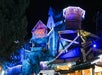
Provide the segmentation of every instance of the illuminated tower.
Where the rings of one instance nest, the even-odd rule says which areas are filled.
[[[66,29],[81,29],[81,22],[83,17],[84,19],[85,11],[79,7],[74,6],[70,6],[66,8],[63,10],[63,16],[65,17],[66,21]]]
[[[85,31],[81,30],[81,24],[83,17],[84,19],[85,14],[85,10],[84,10],[79,7],[74,6],[70,6],[64,9],[63,10],[63,15],[65,19],[66,24],[65,25],[65,30],[59,31],[59,39],[60,37],[59,41],[62,41],[58,43],[62,43],[63,48],[62,49],[59,54],[58,54],[56,58],[58,57],[63,58],[68,58],[69,56],[69,54],[74,54],[73,56],[78,56],[79,52],[79,51],[77,48],[76,50],[72,49],[73,50],[69,51],[70,49],[68,48],[75,46],[76,45],[78,45],[76,46],[81,45],[81,39],[83,43],[84,42],[85,42],[84,38],[83,37],[85,36],[82,36],[84,32]],[[83,56],[83,60],[86,61],[86,58],[84,50],[81,50]],[[65,45],[61,42],[66,41],[66,45]],[[74,53],[78,53],[76,54]]]
[[[58,59],[56,58],[66,59],[74,57],[72,58],[77,57],[78,57],[80,53],[79,50],[79,48],[76,48],[75,50],[75,48],[71,50],[70,48],[69,50],[69,47],[73,47],[73,45],[79,45],[78,37],[79,38],[80,37],[79,32],[80,32],[82,31],[78,31],[78,32],[76,31],[81,29],[81,22],[83,17],[84,19],[85,11],[79,7],[74,6],[70,6],[66,8],[63,10],[63,15],[65,19],[64,21],[63,19],[62,25],[56,26],[55,24],[55,28],[56,32],[58,32],[57,36],[58,36],[56,40],[57,40],[57,55],[54,60]],[[74,36],[74,37],[69,36],[73,34],[77,34],[75,35]],[[58,27],[58,31],[57,29]]]

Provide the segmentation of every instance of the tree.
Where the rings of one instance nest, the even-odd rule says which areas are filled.
[[[8,57],[13,51],[15,51],[21,47],[21,46],[24,42],[24,38],[26,34],[27,19],[26,16],[26,9],[29,4],[29,0],[0,0],[0,57],[4,58],[4,59]]]

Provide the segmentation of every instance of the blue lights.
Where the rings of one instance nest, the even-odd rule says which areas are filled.
[[[79,57],[80,55],[80,49],[81,48],[77,47],[73,49],[72,49],[66,53],[62,53],[60,57],[59,58],[63,59],[67,59]]]
[[[95,44],[93,44],[93,48],[96,48],[98,46]]]

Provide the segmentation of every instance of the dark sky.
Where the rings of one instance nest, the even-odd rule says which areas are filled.
[[[42,20],[44,23],[45,24],[47,23],[48,15],[48,10],[51,5],[56,11],[60,11],[64,8],[70,6],[78,6],[84,9],[85,11],[86,9],[86,13],[85,18],[83,21],[83,25],[85,29],[94,33],[95,33],[96,25],[95,27],[96,21],[96,16],[97,12],[101,10],[101,4],[100,0],[30,0],[30,4],[27,10],[28,25],[27,30],[28,34],[30,34],[31,30],[37,22],[38,20]]]

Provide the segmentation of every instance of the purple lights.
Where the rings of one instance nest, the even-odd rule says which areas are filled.
[[[47,68],[47,62],[45,61],[41,61],[40,64],[42,70],[46,70]]]
[[[63,9],[63,15],[65,18],[72,17],[76,15],[80,17],[84,18],[85,14],[85,10],[84,10],[79,7],[74,6],[70,6],[68,7]],[[72,16],[71,17],[71,15],[72,15]]]
[[[82,8],[74,6],[70,6],[68,7],[63,9],[63,15],[66,21],[66,29],[81,29],[81,23],[83,17],[84,19],[85,14],[85,10],[82,9]]]

